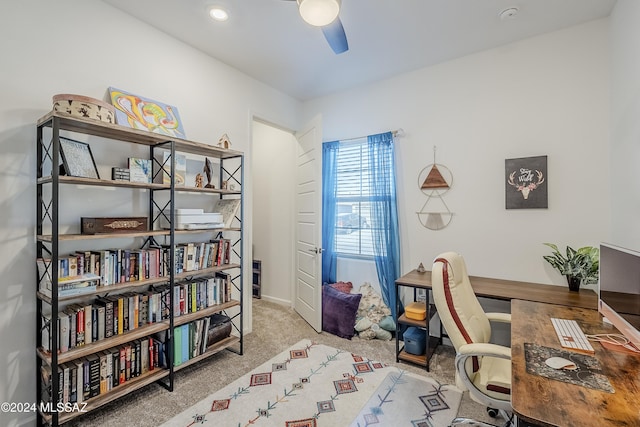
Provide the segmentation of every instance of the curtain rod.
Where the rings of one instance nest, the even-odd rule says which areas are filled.
[[[391,131],[392,135],[395,137],[400,137],[404,136],[404,130],[401,128]],[[361,136],[359,137],[355,137],[344,139],[340,139],[337,141],[342,142],[347,142],[366,138],[369,136]]]

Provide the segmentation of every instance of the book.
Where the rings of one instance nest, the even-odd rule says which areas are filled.
[[[128,343],[125,347],[125,381],[129,381],[132,377],[131,372],[132,374],[132,345]]]
[[[87,356],[89,368],[89,398],[97,396],[100,394],[100,385],[101,363],[99,355],[94,354]]]
[[[67,307],[64,311],[69,317],[69,339],[70,337],[69,346],[70,349],[77,347],[77,316],[75,311],[71,308]]]
[[[129,176],[129,181],[133,182],[152,183],[152,162],[150,159],[134,158],[128,158]]]
[[[140,363],[141,367],[140,370],[140,374],[143,374],[149,371],[149,346],[150,338],[146,337],[140,340]]]
[[[87,304],[84,308],[84,340],[85,344],[89,344],[93,341],[92,336],[93,338],[92,327],[93,324],[92,319],[92,306]]]
[[[106,320],[106,306],[101,304],[97,304],[93,306],[95,307],[97,314],[97,340],[101,340],[105,338]]]
[[[107,355],[104,351],[97,354],[100,360],[100,381],[99,386],[100,390],[100,394],[105,394],[108,390],[108,364]],[[110,358],[110,353],[109,356]]]
[[[173,339],[174,343],[174,366],[178,366],[182,364],[182,331],[181,327],[174,327],[174,335]]]
[[[141,341],[137,340],[132,343],[131,372],[131,376],[136,377],[140,375],[140,342]]]
[[[59,340],[60,344],[59,347],[59,351],[63,353],[69,351],[70,333],[70,326],[69,315],[64,312],[59,312]]]
[[[120,354],[120,350],[117,348],[112,348],[108,350],[111,354],[112,358],[111,385],[111,389],[117,387],[120,382],[120,361],[121,359]]]
[[[98,297],[95,303],[100,306],[104,306],[105,312],[104,337],[108,338],[114,335],[114,311],[113,300],[107,297]]]
[[[229,273],[223,272],[216,272],[215,275],[216,278],[219,279],[220,289],[220,298],[219,303],[223,303],[231,301],[231,277]]]
[[[73,403],[77,402],[77,368],[73,362],[69,362],[66,364],[69,368],[69,374],[68,397],[68,401]]]
[[[182,364],[190,359],[189,354],[189,340],[190,336],[189,331],[189,324],[185,324],[180,326],[181,332],[181,339],[182,337],[181,346],[180,356],[182,359]]]
[[[83,401],[87,401],[91,397],[91,378],[90,371],[91,363],[87,357],[83,357],[81,360],[83,364],[83,389],[82,387]]]
[[[126,381],[126,369],[127,365],[126,360],[126,348],[125,346],[121,346],[120,348],[119,346],[119,384],[124,384]]]
[[[60,365],[60,367],[63,371],[63,379],[62,392],[63,390],[62,399],[63,403],[68,403],[70,396],[71,384],[70,369],[71,365],[67,363]]]
[[[109,391],[112,389],[113,385],[113,356],[111,351],[110,350],[106,350],[102,352],[105,356],[106,358],[107,367],[106,378],[106,390]]]
[[[84,359],[75,359],[74,363],[76,367],[76,403],[80,403],[84,401]]]
[[[212,210],[212,212],[222,214],[223,218],[223,223],[225,228],[230,228],[232,224],[234,219],[237,214],[241,201],[240,199],[217,199],[214,203]]]
[[[75,347],[79,347],[85,345],[84,336],[84,306],[77,304],[68,304],[66,311],[74,318],[74,322],[72,319],[72,326],[75,322],[75,338],[71,337],[71,341],[75,343]],[[73,331],[73,325],[72,327],[72,333]]]

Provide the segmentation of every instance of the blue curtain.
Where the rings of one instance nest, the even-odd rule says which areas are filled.
[[[369,159],[370,165],[371,211],[373,246],[377,273],[381,288],[382,297],[391,310],[393,315],[396,320],[396,304],[395,281],[399,276],[400,268],[400,257],[399,234],[395,180],[395,169],[393,136],[391,132],[368,136]]]
[[[322,279],[323,283],[336,283],[337,257],[334,251],[336,212],[336,205],[337,187],[336,183],[337,173],[337,157],[339,150],[339,141],[327,142],[323,144],[323,163],[322,204],[322,246],[323,250],[322,261]]]

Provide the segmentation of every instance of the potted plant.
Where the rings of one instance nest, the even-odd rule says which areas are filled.
[[[550,243],[543,243],[554,251],[550,255],[544,255],[543,258],[563,275],[567,278],[570,291],[579,291],[580,284],[590,284],[597,283],[599,270],[599,249],[591,246],[582,247],[576,250],[568,246],[566,248],[565,254],[561,253],[557,245]]]

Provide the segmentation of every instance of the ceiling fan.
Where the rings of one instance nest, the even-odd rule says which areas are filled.
[[[302,18],[311,25],[321,27],[323,33],[329,45],[336,54],[342,53],[348,50],[348,44],[344,28],[338,15],[340,10],[341,0],[287,0],[297,2],[299,8],[299,12]]]

